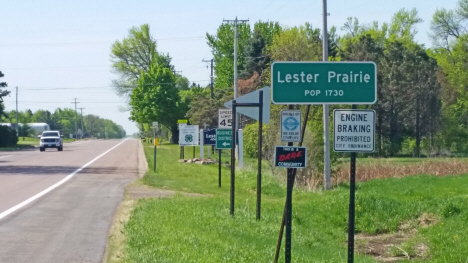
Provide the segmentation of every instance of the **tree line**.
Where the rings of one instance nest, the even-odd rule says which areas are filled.
[[[84,137],[109,138],[122,138],[126,136],[126,133],[122,126],[119,125],[110,120],[91,114],[87,115],[82,115],[69,108],[59,108],[52,112],[45,110],[38,110],[34,112],[30,110],[20,111],[18,113],[18,123],[23,124],[22,126],[18,127],[18,135],[23,137],[35,135],[35,132],[27,123],[47,123],[51,130],[58,130],[62,132],[66,138],[75,133],[75,119],[76,117],[77,129],[81,129],[83,123],[84,133]],[[5,122],[16,123],[16,111],[13,110],[5,112],[1,119],[1,122]]]
[[[412,155],[417,156],[447,155],[457,153],[468,154],[468,97],[466,92],[468,75],[467,65],[468,53],[466,47],[468,43],[468,0],[459,0],[455,10],[435,9],[431,23],[431,38],[434,44],[429,48],[415,41],[416,30],[415,26],[422,21],[416,9],[409,10],[401,9],[387,22],[360,23],[358,18],[350,17],[341,28],[344,33],[339,35],[335,26],[329,29],[328,36],[328,47],[329,61],[372,61],[377,64],[378,100],[376,104],[358,107],[374,109],[376,113],[376,156]],[[192,124],[216,126],[217,110],[226,101],[231,99],[234,75],[234,24],[220,24],[215,34],[206,34],[207,45],[211,48],[215,64],[214,98],[210,97],[209,86],[190,85],[187,79],[177,73],[168,54],[158,52],[156,40],[151,36],[148,24],[132,28],[126,38],[113,44],[111,53],[112,67],[121,77],[113,82],[117,92],[130,98],[131,119],[139,123],[143,133],[151,130],[150,122],[157,121],[171,133],[177,143],[177,119],[188,118]],[[322,61],[322,30],[308,23],[292,27],[283,27],[273,21],[259,21],[254,24],[240,23],[238,29],[238,50],[239,94],[242,95],[271,84],[271,63],[275,61]],[[322,106],[312,106],[308,135],[311,146],[319,150],[323,145]],[[271,115],[272,123],[264,127],[270,143],[265,150],[267,157],[271,146],[278,143],[278,113],[284,106],[273,105]],[[349,108],[351,105],[332,105],[330,113],[335,108]],[[317,150],[317,162],[322,158]],[[247,124],[253,121],[247,120],[241,123]]]

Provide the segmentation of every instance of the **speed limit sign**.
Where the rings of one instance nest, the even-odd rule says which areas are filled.
[[[232,128],[232,110],[224,109],[219,109],[218,128],[221,129]]]

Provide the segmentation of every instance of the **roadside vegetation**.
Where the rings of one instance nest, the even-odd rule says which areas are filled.
[[[245,168],[236,170],[236,186],[235,217],[229,215],[229,168],[223,167],[222,187],[218,188],[218,166],[178,163],[179,146],[166,144],[158,147],[157,172],[153,173],[153,147],[146,143],[145,151],[150,170],[142,180],[146,184],[162,190],[175,190],[178,194],[163,198],[146,198],[138,200],[124,229],[125,245],[119,261],[129,262],[273,262],[286,191],[281,179],[264,168],[262,190],[262,213],[260,222],[255,220],[256,195],[256,171],[255,160],[247,160]],[[467,244],[468,197],[465,186],[468,182],[468,175],[448,176],[416,175],[399,178],[379,179],[358,183],[356,195],[356,262],[400,261],[405,262],[464,262],[468,257]],[[295,188],[293,197],[292,262],[345,262],[347,253],[347,226],[349,191],[347,183],[343,182],[330,191]],[[284,250],[281,250],[279,262],[284,261]],[[401,166],[407,165],[402,161]],[[184,193],[195,194],[189,196]]]

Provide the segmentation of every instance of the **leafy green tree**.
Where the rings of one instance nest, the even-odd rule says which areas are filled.
[[[467,96],[468,67],[466,63],[468,60],[468,52],[466,48],[468,44],[468,0],[459,0],[457,6],[454,10],[438,9],[434,14],[431,23],[431,36],[435,44],[436,48],[431,51],[431,56],[435,58],[440,68],[438,79],[442,86],[442,92],[443,136],[445,143],[445,147],[460,152],[468,152],[468,143],[466,143],[468,136],[468,94]]]
[[[206,34],[207,42],[208,46],[212,49],[212,53],[214,57],[215,64],[214,68],[215,76],[214,89],[224,88],[224,89],[233,87],[234,71],[234,34],[235,28],[233,24],[225,23],[219,27],[215,35]],[[245,53],[245,48],[250,37],[250,25],[246,23],[238,23],[238,55],[239,53],[237,64],[239,73],[243,70],[244,60],[245,58],[240,55]]]
[[[3,89],[7,87],[7,83],[5,82],[0,82],[0,117],[8,117],[4,112],[3,97],[7,96],[11,92]],[[4,75],[0,70],[0,78],[4,77]]]
[[[415,29],[415,25],[423,21],[418,15],[418,11],[414,8],[409,11],[403,8],[393,15],[389,29],[390,39],[395,38],[402,42],[410,42],[410,43],[414,41],[414,37],[418,31]]]
[[[60,130],[67,136],[70,134],[74,134],[75,130],[75,112],[73,109],[67,108],[57,108],[52,115],[52,118],[57,126],[56,127]]]
[[[433,138],[440,126],[441,121],[441,88],[437,78],[437,63],[435,59],[428,56],[425,50],[418,46],[413,49],[409,49],[404,61],[407,66],[407,71],[412,73],[406,75],[410,87],[404,100],[406,103],[404,109],[405,118],[403,123],[406,130],[410,132],[415,139],[415,146],[413,154],[419,157],[421,152],[421,140],[426,136]],[[431,149],[433,143],[431,139]]]
[[[24,138],[22,139],[25,140],[25,137],[28,137],[34,134],[34,130],[31,126],[26,123],[24,123],[18,127],[18,135]]]
[[[249,39],[247,44],[244,50],[244,55],[245,59],[244,62],[243,69],[240,74],[240,77],[245,78],[250,78],[256,71],[260,76],[265,68],[269,67],[271,58],[267,52],[267,47],[270,46],[273,40],[273,37],[281,32],[281,28],[277,22],[266,22],[258,21],[254,26],[253,34]]]
[[[32,115],[31,120],[31,122],[36,123],[47,123],[49,126],[51,130],[61,130],[61,128],[60,123],[59,123],[57,118],[51,112],[47,110],[38,110]]]
[[[189,88],[189,80],[185,77],[181,75],[177,74],[175,76],[176,81],[175,79],[177,89],[182,90],[188,90]]]
[[[352,28],[351,27],[351,20],[349,17],[346,27],[353,31],[340,40],[340,49],[339,56],[342,61],[371,61],[377,64],[377,68],[378,72],[377,77],[377,95],[378,99],[376,104],[372,107],[376,110],[377,116],[376,115],[377,123],[376,131],[377,135],[377,143],[376,147],[378,150],[378,154],[381,156],[384,139],[384,132],[383,128],[384,120],[384,110],[383,106],[386,99],[383,95],[382,90],[382,78],[383,74],[381,74],[382,70],[380,66],[380,60],[384,54],[384,49],[383,44],[378,42],[369,34],[365,34],[362,29],[359,28],[357,20],[355,18]]]
[[[139,78],[150,69],[151,65],[155,63],[164,66],[169,67],[170,63],[170,57],[167,55],[157,53],[157,47],[156,40],[151,37],[149,24],[145,24],[139,27],[134,27],[129,30],[128,36],[121,41],[117,41],[112,45],[111,58],[113,70],[120,75],[119,79],[112,81],[118,94],[124,96],[128,96],[131,91],[135,86]]]
[[[426,136],[434,137],[440,126],[441,109],[440,88],[437,79],[437,66],[434,60],[429,57],[423,47],[415,43],[414,38],[416,33],[415,25],[422,21],[418,16],[417,9],[408,10],[400,9],[393,17],[389,24],[383,23],[381,27],[375,22],[369,26],[361,26],[356,18],[349,18],[342,29],[346,30],[348,33],[340,39],[340,59],[354,61],[374,61],[377,65],[378,73],[377,77],[378,87],[377,91],[378,99],[377,104],[370,106],[377,111],[377,131],[378,141],[377,146],[379,155],[394,155],[401,151],[403,139],[410,137],[414,138],[415,154],[419,156],[421,140]]]
[[[468,0],[460,0],[457,2],[457,6],[455,10],[448,10],[444,8],[438,9],[436,11],[433,15],[431,23],[431,37],[434,43],[437,47],[441,47],[450,51],[453,41],[459,38],[459,37],[468,33],[467,29],[468,11]]]
[[[218,121],[218,115],[212,113],[217,113],[219,108],[223,107],[223,102],[232,99],[232,94],[231,90],[218,90],[214,92],[214,98],[212,99],[209,92],[195,93],[193,94],[191,99],[190,108],[186,114],[186,117],[189,118],[191,124],[199,125],[201,128],[205,124],[209,127],[217,127]]]
[[[285,29],[279,34],[274,36],[272,44],[269,49],[269,54],[274,61],[319,61],[322,57],[322,43],[320,37],[320,30],[316,28],[312,28],[307,22],[305,26],[296,27]]]
[[[162,67],[155,63],[148,72],[143,74],[138,81],[138,85],[132,92],[130,96],[130,104],[132,107],[130,119],[140,123],[149,123],[156,121],[165,126],[171,130],[174,142],[178,142],[178,131],[177,120],[183,117],[188,107],[185,103],[181,101],[180,95],[175,83],[175,78],[171,69],[167,67]]]

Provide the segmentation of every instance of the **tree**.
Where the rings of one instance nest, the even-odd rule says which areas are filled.
[[[2,117],[3,116],[8,118],[4,111],[3,98],[9,94],[10,94],[10,91],[4,90],[2,89],[5,88],[8,86],[6,82],[0,82],[0,117]],[[0,70],[0,78],[4,77],[4,75]]]
[[[404,42],[408,41],[412,42],[417,32],[415,28],[415,25],[424,21],[418,17],[418,11],[414,8],[409,11],[403,8],[393,15],[389,30],[390,37],[395,37],[401,41]]]
[[[165,66],[169,66],[170,62],[170,59],[168,55],[159,54],[157,51],[157,44],[150,34],[150,29],[148,24],[145,24],[139,27],[134,27],[129,30],[129,35],[121,41],[116,41],[112,46],[111,57],[112,67],[115,72],[120,75],[120,79],[112,81],[118,94],[122,96],[128,96],[131,91],[135,86],[139,78],[150,69],[151,65],[155,63]]]
[[[433,16],[431,23],[431,30],[432,32],[431,37],[433,41],[436,46],[441,47],[450,51],[451,47],[452,41],[457,39],[461,36],[467,34],[467,28],[466,22],[468,19],[468,0],[459,0],[457,4],[457,8],[454,10],[448,10],[444,8],[440,9],[437,9]]]
[[[223,102],[232,99],[232,94],[231,90],[223,90],[218,90],[214,92],[214,99],[211,98],[210,93],[206,92],[200,93],[193,93],[191,101],[190,108],[186,114],[186,117],[189,118],[191,124],[199,125],[201,128],[205,123],[209,127],[217,127],[218,123],[218,114],[212,114],[218,112],[218,109],[222,107]]]
[[[18,127],[18,136],[24,137],[23,138],[24,141],[25,137],[29,137],[30,135],[34,134],[34,132],[33,128],[26,123],[24,123]]]
[[[273,41],[273,37],[281,32],[281,28],[277,22],[266,22],[258,21],[254,26],[254,30],[252,35],[249,39],[244,50],[244,62],[243,69],[239,76],[246,79],[249,78],[256,72],[260,75],[262,74],[262,71],[270,65],[270,57],[267,51],[267,47],[269,47]]]
[[[60,109],[62,108],[57,108],[54,112],[52,116],[52,118],[57,126],[56,127],[68,136],[68,134],[74,134],[75,128],[74,122],[75,120],[75,111],[72,109],[68,108]]]
[[[233,87],[234,71],[234,33],[235,27],[231,24],[227,23],[221,25],[218,29],[216,35],[212,35],[206,34],[207,42],[208,46],[212,49],[212,53],[214,57],[215,64],[214,68],[215,76],[214,89],[224,88],[224,89]],[[239,54],[237,63],[239,73],[243,70],[244,61],[245,57],[241,56],[245,52],[244,50],[250,37],[250,25],[246,23],[238,23],[238,54]]]
[[[342,61],[371,61],[377,64],[377,68],[378,72],[377,77],[377,95],[378,99],[376,104],[372,107],[376,110],[377,126],[376,128],[377,132],[377,145],[378,153],[382,155],[383,137],[383,133],[384,113],[383,106],[385,98],[382,95],[382,77],[380,65],[380,60],[383,56],[384,46],[380,43],[379,43],[372,38],[370,34],[364,34],[364,30],[359,28],[357,20],[355,18],[352,31],[349,36],[341,39],[340,44],[340,50],[339,55]],[[349,17],[346,27],[351,27],[350,24],[351,19]]]
[[[175,79],[177,89],[182,90],[188,90],[189,88],[189,80],[185,77],[181,75],[177,74],[175,75],[176,81]]]
[[[183,118],[188,107],[181,99],[175,83],[175,78],[171,69],[167,67],[163,67],[157,64],[153,64],[149,71],[143,74],[138,81],[137,86],[130,95],[130,104],[132,107],[130,119],[140,123],[150,123],[155,121],[171,130],[174,142],[178,142],[178,131],[177,120]]]

